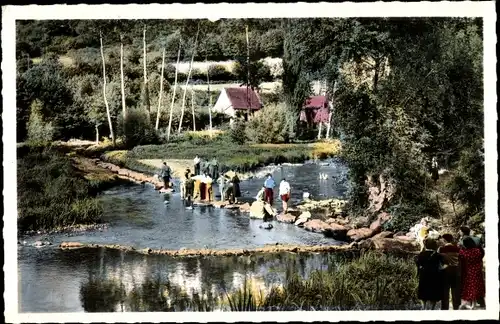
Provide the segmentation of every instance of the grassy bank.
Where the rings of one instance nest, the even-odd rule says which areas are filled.
[[[101,175],[87,180],[82,171],[76,168],[71,158],[54,149],[46,148],[24,148],[18,151],[17,173],[18,185],[18,230],[22,232],[33,230],[50,230],[68,226],[84,224],[94,224],[100,222],[101,207],[94,198],[98,191],[114,183],[114,178]]]
[[[197,155],[206,159],[218,158],[222,171],[232,169],[239,172],[248,172],[260,167],[274,163],[301,163],[308,159],[322,159],[338,155],[340,148],[340,143],[336,140],[327,142],[280,144],[236,144],[223,134],[211,139],[207,134],[194,136],[188,134],[184,140],[167,144],[138,146],[128,151],[123,150],[106,152],[101,157],[107,161],[137,171],[151,173],[158,170],[138,161],[140,160],[153,159],[176,160],[191,160]]]
[[[290,311],[295,310],[346,310],[379,309],[407,309],[415,306],[418,302],[416,294],[418,284],[415,264],[410,258],[403,258],[376,252],[368,252],[354,258],[346,258],[326,271],[313,271],[307,280],[295,272],[288,273],[285,283],[281,286],[272,287],[267,294],[253,289],[251,283],[246,283],[243,289],[227,295],[226,299],[232,311],[266,310]]]

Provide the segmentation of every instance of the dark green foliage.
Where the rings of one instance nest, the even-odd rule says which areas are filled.
[[[251,141],[257,143],[284,143],[288,141],[289,135],[287,125],[287,116],[290,112],[284,104],[279,104],[277,105],[264,107],[261,111],[256,112],[255,114],[248,122],[245,129],[246,137]]]
[[[23,154],[18,156],[18,230],[23,231],[44,229],[48,230],[63,226],[85,224],[93,224],[99,221],[102,210],[97,201],[91,198],[94,193],[87,181],[79,177],[68,158],[55,150],[49,149],[28,147]]]
[[[245,143],[247,139],[246,132],[245,133],[246,127],[245,123],[239,120],[238,119],[230,129],[229,134],[229,135],[234,142],[235,143],[240,144],[240,145]]]
[[[124,124],[125,128],[124,139],[126,147],[131,148],[138,145],[153,144],[157,142],[158,140],[156,133],[147,116],[147,112],[146,112],[141,109],[129,109]]]

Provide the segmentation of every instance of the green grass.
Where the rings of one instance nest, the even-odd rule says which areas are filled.
[[[239,145],[234,143],[225,135],[220,135],[212,140],[207,136],[196,137],[191,135],[187,140],[167,144],[138,146],[129,151],[111,151],[102,155],[103,159],[112,163],[138,171],[152,173],[157,170],[136,161],[143,159],[193,159],[196,154],[206,159],[211,159],[215,156],[218,160],[223,170],[232,169],[239,172],[248,172],[260,167],[274,163],[301,163],[308,159],[317,158],[322,159],[334,156],[338,154],[340,147],[337,141],[316,143],[312,143],[264,145],[253,145],[247,144]]]
[[[18,228],[21,232],[35,230],[52,230],[60,227],[84,224],[94,224],[99,222],[102,212],[102,208],[94,197],[98,189],[103,184],[97,183],[91,184],[83,178],[73,166],[70,158],[55,150],[49,148],[43,149],[35,148],[31,151],[24,148],[22,154],[18,155]]]

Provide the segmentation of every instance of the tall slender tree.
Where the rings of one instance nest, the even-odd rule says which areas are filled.
[[[121,34],[120,37],[121,46],[120,51],[120,67],[121,83],[121,87],[122,107],[123,129],[125,133],[125,127],[126,123],[125,121],[127,117],[126,101],[125,96],[124,75],[123,63],[124,51],[123,38],[123,34]]]
[[[161,105],[163,90],[163,78],[164,74],[165,56],[165,47],[163,48],[162,61],[161,69],[160,82],[160,87],[158,103],[157,114],[155,128],[155,130],[158,130],[159,126],[159,121],[161,112]]]
[[[174,104],[176,95],[177,84],[178,78],[178,73],[180,57],[182,45],[182,38],[179,38],[179,47],[177,56],[177,60],[175,70],[174,85],[172,93],[172,97],[170,109],[169,123],[168,127],[167,138],[167,142],[170,138],[171,130],[173,115]]]
[[[113,145],[115,145],[116,144],[111,117],[110,112],[109,106],[106,95],[106,77],[105,58],[104,53],[102,36],[102,32],[100,30],[100,41],[101,55],[103,66],[103,97],[106,108],[108,122],[110,131],[110,135],[112,140]]]

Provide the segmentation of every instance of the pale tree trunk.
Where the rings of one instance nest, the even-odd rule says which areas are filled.
[[[99,131],[97,123],[95,126],[96,136],[96,145],[99,145]]]
[[[199,23],[195,39],[195,41],[191,59],[188,73],[184,90],[183,95],[181,110],[181,117],[179,122],[178,133],[179,134],[180,134],[182,127],[183,118],[184,114],[185,103],[188,86],[192,70],[194,58],[196,51],[198,38],[200,27]]]
[[[173,114],[173,110],[175,99],[177,85],[178,73],[178,68],[180,59],[181,47],[182,42],[183,41],[179,40],[179,46],[177,60],[175,72],[174,85],[171,103],[169,121],[167,137],[167,141],[168,141],[170,137],[171,129]]]
[[[318,133],[317,139],[319,139],[317,140],[321,139],[322,132],[322,128],[323,122],[319,122]]]
[[[110,135],[112,140],[113,146],[116,144],[113,129],[111,118],[108,101],[107,102],[106,91],[106,77],[105,60],[103,46],[102,36],[102,32],[100,32],[100,36],[101,54],[103,65],[103,96],[106,108],[107,116],[108,121],[110,130]]]
[[[122,106],[123,127],[124,132],[125,134],[125,128],[127,113],[125,99],[124,75],[123,64],[124,49],[123,46],[123,35],[120,35],[121,45],[120,65],[121,79],[121,86]]]
[[[165,53],[165,48],[163,48],[162,63],[161,67],[160,84],[160,89],[158,103],[157,115],[156,119],[155,130],[158,130],[159,126],[160,112],[161,104],[163,89],[163,77],[164,73]]]
[[[147,87],[148,87],[147,70],[147,59],[146,38],[146,27],[144,24],[143,35],[143,66],[144,72],[143,70],[144,80],[144,86],[145,100],[149,101],[149,95]],[[150,109],[149,102],[148,102],[144,102],[145,107],[148,123],[150,123]],[[145,95],[148,94],[147,96]]]
[[[210,84],[209,71],[209,67],[207,64],[207,82],[208,88],[207,88],[209,99],[209,105],[208,109],[209,115],[209,130],[210,136],[212,139],[212,117],[211,113],[212,105],[212,98],[210,90]],[[206,60],[207,62],[207,59]]]
[[[328,122],[326,126],[326,131],[325,138],[328,139],[330,138],[331,126],[332,112],[330,111],[329,113]]]
[[[191,106],[193,122],[193,131],[196,132],[195,112],[194,103],[194,93],[193,84],[191,87]]]
[[[250,51],[249,42],[248,25],[246,25],[245,28],[246,39],[247,55],[247,100],[249,100],[249,106],[248,115],[250,115],[250,113],[252,105],[248,89],[249,89],[250,85]]]
[[[327,122],[326,138],[329,139],[330,137],[331,129],[331,125],[333,114],[333,101],[335,97],[335,93],[337,88],[337,83],[335,80],[332,93],[332,97],[329,101],[328,103],[329,111],[328,124]]]

